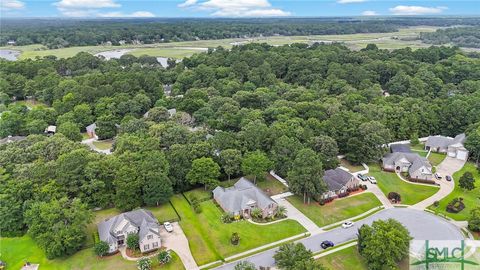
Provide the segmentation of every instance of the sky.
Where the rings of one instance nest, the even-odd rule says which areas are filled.
[[[177,17],[204,17],[208,18],[223,17],[321,17],[344,16],[383,16],[406,15],[416,16],[435,15],[480,15],[480,0],[425,0],[421,1],[373,0],[0,0],[0,17],[61,17],[65,18],[82,17],[100,18],[105,17],[158,17],[162,18]]]

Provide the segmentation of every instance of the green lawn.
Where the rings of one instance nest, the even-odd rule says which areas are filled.
[[[428,151],[420,150],[411,149],[412,151],[413,152],[418,154],[423,157],[426,157],[428,153]]]
[[[286,186],[285,186],[279,181],[269,174],[267,174],[265,178],[265,180],[262,180],[256,181],[257,186],[261,189],[268,195],[270,196],[283,193],[289,190]]]
[[[455,182],[455,188],[453,192],[446,197],[440,201],[440,204],[438,208],[431,206],[428,208],[430,209],[446,215],[456,220],[468,220],[470,210],[476,206],[480,206],[480,175],[475,165],[471,162],[467,162],[463,168],[459,172],[454,173],[453,178]],[[476,188],[470,191],[464,190],[458,186],[458,182],[461,176],[467,171],[471,172],[474,176],[475,180],[475,186]],[[458,197],[464,198],[465,209],[458,213],[449,213],[445,210],[448,203],[452,200]]]
[[[299,196],[291,196],[286,199],[319,226],[321,227],[359,215],[377,206],[381,206],[381,202],[371,192],[367,192],[354,196],[335,200],[322,206],[315,202],[313,202],[309,205],[303,204],[303,198]]]
[[[349,161],[345,159],[340,159],[340,165],[348,169],[349,169],[350,172],[356,172],[366,169],[361,165],[355,165],[353,164]]]
[[[184,48],[179,47],[175,48],[142,48],[136,49],[127,53],[133,55],[137,57],[144,55],[159,57],[175,58],[179,59],[193,55],[194,53],[198,53],[203,51],[205,50],[193,49],[188,49]]]
[[[291,220],[287,220],[277,223],[263,226],[252,224],[244,220],[228,224],[224,224],[220,218],[223,212],[210,200],[201,203],[202,213],[196,214],[182,195],[175,195],[171,200],[181,217],[180,224],[186,235],[189,240],[190,249],[198,265],[202,265],[214,261],[254,248],[302,233],[306,231],[298,222]],[[240,244],[236,246],[231,245],[230,238],[233,232],[239,233],[240,237]]]
[[[205,190],[205,188],[201,187],[186,192],[184,193],[188,200],[191,200],[192,195],[193,196],[197,197],[200,201],[203,201],[211,199],[213,195],[211,190]]]
[[[355,245],[325,256],[318,259],[317,261],[319,262],[328,269],[343,270],[369,270],[365,262],[359,253],[356,245]]]
[[[105,140],[101,141],[94,141],[93,143],[98,149],[103,150],[111,149],[114,142],[113,140]]]
[[[429,156],[428,155],[428,160],[429,160],[432,166],[436,166],[442,162],[445,159],[446,155],[446,154],[431,152]]]
[[[370,169],[370,173],[369,174],[375,177],[377,181],[379,187],[383,192],[387,196],[389,192],[396,192],[400,194],[402,199],[401,204],[412,205],[417,203],[431,196],[437,192],[439,188],[435,186],[428,186],[415,184],[406,182],[400,179],[395,173],[391,172],[385,172],[380,170],[380,166],[376,164],[371,164],[373,165],[369,165]]]

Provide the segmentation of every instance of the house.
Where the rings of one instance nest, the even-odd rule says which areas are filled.
[[[242,216],[246,218],[250,216],[252,210],[256,208],[261,210],[263,218],[273,216],[276,212],[278,204],[267,195],[260,189],[246,178],[242,177],[232,187],[226,188],[218,186],[213,191],[213,195],[214,199],[224,211],[236,215]]]
[[[350,190],[355,189],[359,186],[359,180],[352,174],[340,168],[326,170],[324,174],[323,179],[327,187],[327,191],[322,194],[321,199],[336,198],[340,195],[345,194]]]
[[[27,137],[23,136],[11,136],[11,135],[2,139],[0,139],[0,145],[1,145],[14,142],[25,140]]]
[[[400,172],[408,172],[410,179],[421,180],[433,180],[432,167],[429,162],[425,157],[422,157],[416,153],[411,153],[396,152],[392,153],[386,154],[382,160],[382,166],[385,171]]]
[[[445,153],[450,157],[453,157],[462,160],[468,160],[468,150],[464,148],[464,144],[466,137],[464,133],[458,135],[454,138],[443,136],[438,135],[434,136],[429,136],[425,144],[425,150],[429,150],[434,152]]]
[[[390,149],[391,153],[399,152],[404,153],[411,153],[410,145],[408,144],[394,143],[396,144],[390,144]]]
[[[117,252],[118,248],[125,245],[128,234],[139,234],[139,246],[142,253],[154,250],[161,247],[160,228],[158,221],[149,210],[139,209],[124,213],[123,213],[99,223],[98,226],[99,240],[106,242],[109,246],[109,253]]]
[[[96,123],[95,123],[88,125],[86,128],[87,136],[88,134],[89,138],[95,138],[96,136],[96,132],[95,134],[96,127],[97,129]]]
[[[12,45],[10,46],[16,45],[16,41],[12,40],[9,40],[7,43],[7,45]]]
[[[49,135],[54,135],[56,132],[56,126],[52,125],[51,125],[47,127],[44,132],[48,134]]]
[[[163,88],[165,96],[171,96],[172,90],[172,85],[168,84],[164,84],[166,85],[163,85]]]

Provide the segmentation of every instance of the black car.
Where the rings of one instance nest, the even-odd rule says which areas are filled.
[[[445,177],[446,181],[452,181],[452,177],[448,175]]]
[[[326,240],[327,241],[323,241],[321,244],[321,247],[324,249],[326,249],[330,247],[333,247],[334,245],[334,243],[330,241]]]

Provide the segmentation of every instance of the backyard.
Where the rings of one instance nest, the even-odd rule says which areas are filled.
[[[1,238],[0,252],[1,256],[0,259],[6,262],[8,269],[20,269],[26,261],[40,265],[40,270],[68,270],[72,269],[81,270],[132,270],[137,269],[135,262],[124,260],[120,254],[100,258],[95,255],[92,248],[84,249],[71,256],[65,258],[50,260],[46,258],[44,253],[28,235],[22,237],[10,238]],[[177,255],[173,253],[172,260],[168,265],[162,266],[158,265],[155,258],[153,258],[153,269],[166,269],[170,270],[177,269],[184,269],[183,265]]]
[[[480,175],[475,165],[471,162],[467,162],[461,170],[453,174],[453,178],[455,182],[455,188],[453,192],[446,197],[440,201],[439,207],[430,206],[429,209],[446,215],[456,220],[468,220],[470,210],[476,206],[480,206]],[[474,177],[475,181],[475,189],[468,191],[463,189],[458,186],[458,182],[461,176],[467,171],[472,173]],[[466,208],[458,213],[452,213],[446,212],[446,207],[449,202],[458,197],[462,197]]]
[[[211,262],[251,249],[286,238],[300,234],[306,231],[298,222],[291,220],[287,220],[269,225],[256,225],[244,220],[226,224],[221,221],[222,211],[210,200],[200,203],[202,212],[198,214],[194,212],[186,199],[181,195],[174,195],[171,200],[174,206],[179,213],[181,218],[180,224],[188,239],[191,251],[198,265],[202,265]],[[240,237],[240,242],[236,247],[230,243],[230,239],[233,232],[237,232]]]
[[[355,165],[353,164],[349,161],[343,158],[339,160],[340,162],[340,166],[341,166],[348,169],[351,172],[356,172],[361,171],[365,169],[362,165]]]
[[[445,159],[446,155],[441,153],[431,152],[429,156],[428,155],[428,160],[429,160],[431,165],[433,166],[437,166],[438,165]]]
[[[381,206],[381,202],[375,197],[375,195],[369,192],[365,192],[365,193],[353,196],[335,200],[322,206],[320,206],[317,202],[313,202],[309,205],[303,203],[303,198],[299,196],[291,196],[287,198],[287,200],[320,227],[321,227],[359,215],[375,207]]]
[[[99,149],[102,150],[106,150],[111,149],[114,142],[114,140],[103,140],[101,141],[93,141],[93,145]]]
[[[375,177],[377,181],[379,187],[386,196],[387,196],[389,192],[398,192],[401,196],[401,204],[412,205],[417,203],[431,196],[437,192],[439,188],[435,186],[431,186],[409,183],[400,179],[395,173],[391,172],[386,172],[381,170],[379,165],[375,164],[369,164],[370,170],[369,174]]]

